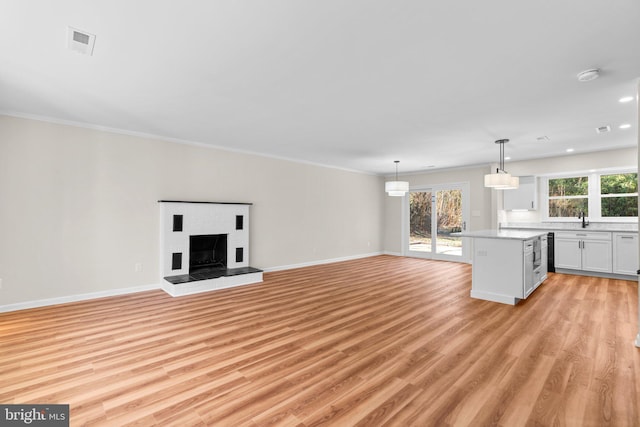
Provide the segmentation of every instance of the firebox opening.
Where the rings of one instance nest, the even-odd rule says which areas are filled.
[[[190,236],[190,249],[189,272],[190,274],[198,271],[214,269],[225,269],[227,266],[227,234],[220,234],[218,235],[194,235]]]

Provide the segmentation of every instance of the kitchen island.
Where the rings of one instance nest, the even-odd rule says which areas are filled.
[[[538,230],[525,231],[519,230],[484,230],[480,231],[456,233],[459,237],[472,238],[472,282],[471,297],[485,300],[514,305],[522,299],[526,299],[547,277],[547,239],[546,232]]]

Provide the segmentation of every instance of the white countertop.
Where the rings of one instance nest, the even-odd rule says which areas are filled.
[[[638,223],[600,223],[602,222],[591,223],[585,228],[581,228],[581,222],[578,221],[574,222],[534,223],[502,223],[500,226],[501,230],[535,230],[560,231],[611,232],[638,232]]]
[[[547,232],[542,230],[480,230],[477,231],[454,233],[452,235],[463,237],[480,238],[508,239],[521,240],[526,240],[547,234]]]

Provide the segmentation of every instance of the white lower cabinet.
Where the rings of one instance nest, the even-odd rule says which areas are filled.
[[[611,233],[607,232],[555,232],[555,267],[559,268],[580,270],[607,273],[612,273],[612,250]]]
[[[564,238],[558,237],[558,233],[556,233],[554,249],[555,253],[554,263],[556,268],[577,269],[582,269],[582,253],[580,240],[573,238]]]
[[[629,233],[613,232],[613,273],[628,275],[636,275],[638,268],[638,233]]]
[[[588,271],[605,272],[612,273],[612,248],[611,241],[587,240],[583,240],[582,261],[582,269]]]

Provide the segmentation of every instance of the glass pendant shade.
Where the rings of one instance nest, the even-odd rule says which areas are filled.
[[[516,189],[519,188],[519,177],[513,177],[504,170],[504,144],[510,141],[507,139],[496,140],[495,143],[500,145],[500,167],[496,169],[496,172],[491,174],[486,174],[484,177],[484,186],[490,188],[494,188],[498,190]]]
[[[504,189],[512,184],[512,178],[513,178],[510,174],[506,173],[495,173],[491,174],[486,174],[484,177],[484,183],[485,187],[500,189]]]
[[[399,160],[394,161],[396,168],[395,177],[395,181],[389,181],[385,182],[385,191],[391,196],[404,197],[405,193],[409,191],[409,183],[405,181],[398,181],[398,166]]]
[[[404,196],[407,191],[408,193],[409,187],[409,183],[405,181],[389,181],[385,183],[385,190],[389,196]]]

